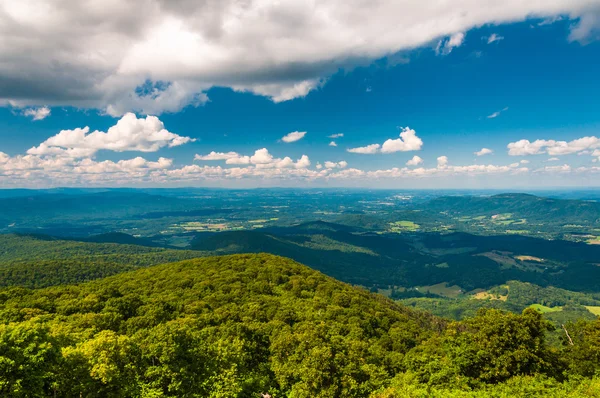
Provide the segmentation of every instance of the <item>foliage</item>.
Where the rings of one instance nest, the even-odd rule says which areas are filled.
[[[599,323],[581,323],[570,328],[577,345],[562,348],[562,353],[546,345],[544,334],[551,327],[536,311],[527,310],[521,315],[492,310],[480,312],[474,318],[448,324],[443,320],[400,306],[387,299],[337,281],[290,260],[265,254],[203,258],[145,268],[78,285],[69,285],[33,290],[16,287],[0,290],[0,394],[14,396],[158,397],[163,396],[213,397],[254,397],[267,392],[274,397],[361,397],[429,396],[482,396],[483,392],[496,396],[529,389],[526,380],[534,380],[539,386],[546,385],[549,392],[598,391],[596,380],[584,380],[579,385],[569,381],[562,383],[565,368],[570,377],[590,377],[600,369],[597,350],[586,349],[599,346]]]

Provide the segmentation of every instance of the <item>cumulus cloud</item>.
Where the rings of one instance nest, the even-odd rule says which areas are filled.
[[[223,153],[213,151],[206,155],[202,155],[196,154],[194,158],[194,160],[205,161],[229,160],[230,159],[239,157],[239,154],[235,152],[231,152]]]
[[[116,116],[131,111],[153,114],[175,112],[188,105],[196,106],[207,101],[206,91],[214,86],[227,87],[268,97],[275,101],[284,101],[304,96],[324,83],[328,77],[341,68],[348,68],[390,55],[439,42],[439,53],[448,53],[463,43],[465,31],[485,24],[496,25],[534,18],[543,19],[562,15],[577,22],[571,27],[570,40],[586,41],[598,35],[598,0],[561,0],[545,1],[491,0],[483,4],[478,0],[457,0],[426,8],[418,0],[366,2],[357,0],[295,1],[264,2],[260,0],[204,2],[161,0],[99,1],[82,4],[74,0],[52,0],[22,1],[0,0],[0,57],[3,61],[0,76],[1,87],[0,104],[17,103],[21,106],[75,106],[81,108],[97,108]]]
[[[553,157],[548,159],[545,161],[548,162],[560,161],[560,159],[556,157]]]
[[[385,141],[381,147],[381,153],[391,153],[401,151],[416,151],[421,149],[423,142],[416,134],[415,130],[411,129],[405,126],[400,134],[400,138],[396,139],[389,139]]]
[[[373,144],[363,147],[351,148],[347,150],[349,153],[374,154],[379,152],[384,153],[392,153],[402,151],[416,151],[422,149],[423,142],[416,134],[415,130],[411,129],[408,127],[401,128],[400,138],[396,139],[387,139],[382,145],[378,144]]]
[[[50,108],[44,106],[42,107],[34,108],[30,108],[23,110],[22,114],[25,116],[31,117],[34,121],[42,120],[49,116],[50,116],[51,112]]]
[[[437,164],[438,168],[443,168],[447,166],[448,164],[448,157],[446,156],[441,156],[437,158]]]
[[[306,134],[306,132],[302,132],[296,131],[295,132],[291,132],[281,138],[281,142],[282,141],[286,143],[290,143],[298,141],[302,139]]]
[[[542,140],[536,140],[532,142],[525,139],[510,143],[507,146],[509,155],[514,156],[536,155],[541,154],[548,154],[552,156],[556,156],[572,154],[600,148],[600,139],[594,136],[589,136],[570,141]]]
[[[348,164],[347,163],[346,161],[335,162],[327,161],[325,162],[324,163],[324,167],[328,169],[341,168],[346,168]]]
[[[332,139],[344,137],[344,134],[342,133],[338,133],[330,135],[327,137]]]
[[[502,110],[494,112],[486,117],[489,119],[492,119],[497,117],[501,115],[501,113],[506,111],[510,108],[506,107],[502,109]]]
[[[414,155],[413,158],[406,162],[406,165],[409,166],[416,166],[422,163],[423,163],[423,159],[418,156]]]
[[[473,153],[477,156],[483,156],[488,154],[492,154],[493,152],[493,150],[486,148],[482,148],[482,149]]]
[[[217,153],[213,151],[207,155],[202,156],[196,155],[195,160],[225,160],[226,165],[253,165],[259,168],[305,168],[310,166],[310,161],[308,156],[304,155],[295,162],[289,157],[275,158],[266,148],[262,148],[255,151],[253,155],[241,155],[236,152]]]
[[[346,150],[351,153],[366,154],[373,154],[378,153],[379,150],[381,146],[380,144],[372,144],[362,147],[350,148]]]
[[[137,118],[133,113],[127,113],[113,126],[109,128],[107,132],[97,131],[90,132],[90,127],[78,128],[71,130],[63,130],[56,135],[48,139],[39,145],[28,150],[28,155],[60,155],[72,157],[90,157],[100,150],[109,150],[118,152],[129,151],[154,152],[164,147],[172,147],[185,144],[195,140],[189,137],[180,136],[165,129],[163,124],[156,116],[148,116],[144,118]]]
[[[337,145],[335,141],[331,141],[328,145],[332,147],[337,147]]]

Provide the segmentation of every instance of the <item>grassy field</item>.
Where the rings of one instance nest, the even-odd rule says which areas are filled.
[[[597,316],[600,316],[600,306],[585,306],[588,311]]]
[[[562,311],[562,307],[549,307],[539,304],[532,304],[530,307],[542,313],[548,313]]]
[[[393,232],[399,232],[397,233],[406,232],[414,232],[420,229],[420,225],[417,224],[411,221],[395,221],[397,222],[390,223],[390,230]]]
[[[457,297],[464,292],[461,287],[456,285],[448,286],[446,282],[444,282],[434,285],[426,286],[422,286],[416,287],[419,292],[424,293],[428,292],[434,294],[447,297],[453,298]]]
[[[529,261],[540,262],[544,262],[544,259],[539,258],[537,257],[525,255],[518,255],[520,256],[515,256],[515,258],[521,261]]]

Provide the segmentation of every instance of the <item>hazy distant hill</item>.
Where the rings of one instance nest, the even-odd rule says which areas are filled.
[[[434,199],[424,205],[423,209],[436,212],[441,212],[452,215],[469,216],[487,216],[491,217],[495,215],[510,213],[513,218],[522,218],[530,222],[541,222],[553,224],[592,224],[600,222],[600,203],[578,200],[553,199],[526,194],[513,194],[507,193],[487,197],[469,196],[446,196]]]

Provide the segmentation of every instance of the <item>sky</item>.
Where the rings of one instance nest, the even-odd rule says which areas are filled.
[[[100,0],[0,0],[0,188],[75,186],[177,187],[190,186],[243,188],[262,187],[475,188],[521,189],[600,187],[600,0],[457,0],[449,2],[329,0],[234,1]]]

